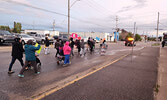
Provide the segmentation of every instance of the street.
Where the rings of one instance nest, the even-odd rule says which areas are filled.
[[[153,87],[155,86],[157,77],[157,58],[159,55],[159,47],[152,47],[150,42],[146,43],[142,42],[138,42],[134,49],[133,57],[131,54],[132,47],[126,47],[122,41],[117,43],[108,43],[108,48],[106,54],[103,56],[100,55],[97,47],[92,55],[87,52],[86,56],[84,57],[77,56],[77,52],[75,52],[74,56],[71,60],[72,64],[70,66],[64,67],[60,65],[57,65],[55,55],[57,51],[53,48],[49,49],[52,51],[48,55],[44,55],[43,49],[39,57],[42,63],[41,70],[41,74],[37,75],[34,74],[33,70],[29,70],[24,72],[25,78],[20,78],[17,76],[21,68],[20,64],[17,60],[13,66],[14,74],[10,75],[7,74],[8,69],[11,59],[11,48],[0,49],[0,84],[0,99],[5,100],[16,100],[31,99],[54,100],[153,100]],[[85,75],[89,76],[81,78],[81,80],[78,80],[72,84],[64,86],[74,80]],[[104,66],[107,66],[97,71],[92,74],[88,74]],[[111,64],[111,62],[115,62]]]

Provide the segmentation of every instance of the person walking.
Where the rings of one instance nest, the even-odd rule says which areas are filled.
[[[76,40],[76,44],[78,51],[78,55],[80,55],[81,48],[80,41],[79,39]]]
[[[93,45],[94,47],[93,40],[91,38],[89,42],[90,50],[90,54],[92,54],[93,50]]]
[[[64,56],[65,54],[64,66],[67,66],[65,65],[72,63],[70,61],[70,57],[71,49],[69,45],[69,42],[67,40],[63,48]]]
[[[55,43],[55,47],[57,51],[55,56],[56,58],[58,53],[60,55],[59,51],[60,43],[58,38]]]
[[[12,67],[16,60],[17,59],[18,59],[22,67],[24,66],[23,59],[22,61],[23,56],[23,52],[24,52],[23,46],[21,42],[21,40],[22,39],[18,38],[13,39],[16,41],[13,43],[12,44],[12,55],[11,53],[12,59],[10,65],[9,64],[8,74],[11,74],[15,72],[13,70],[12,72]]]
[[[86,52],[85,54],[85,46],[84,39],[82,39],[80,45],[81,45],[81,49],[80,56],[85,56]]]
[[[50,45],[48,37],[45,37],[45,54],[49,54],[50,53],[49,49],[49,45]]]
[[[165,40],[163,40],[162,43],[162,49],[165,45]]]
[[[25,46],[25,64],[22,68],[18,76],[20,77],[24,77],[23,73],[25,70],[28,64],[31,64],[32,68],[33,67],[36,74],[40,74],[40,71],[39,73],[36,65],[36,62],[35,51],[40,49],[40,45],[36,46],[38,47],[33,46],[33,41],[32,40],[28,40],[26,45]]]
[[[74,56],[74,53],[73,53],[75,42],[74,43],[73,38],[70,38],[70,43],[71,51],[71,55]]]

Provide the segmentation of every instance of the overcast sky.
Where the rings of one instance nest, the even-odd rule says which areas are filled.
[[[77,0],[70,0],[71,6],[74,2],[74,4],[71,8],[71,31],[76,32],[89,32],[93,31],[98,32],[113,32],[116,26],[116,16],[118,16],[118,28],[125,29],[125,30],[133,32],[134,28],[134,22],[136,22],[137,30],[137,34],[146,34],[151,36],[156,34],[157,20],[158,16],[158,12],[160,12],[160,29],[164,29],[159,32],[160,35],[167,30],[167,0],[82,0],[75,2]],[[67,32],[67,28],[68,0],[0,0],[0,25],[8,25],[13,28],[13,21],[21,22],[23,29],[33,29],[33,25],[35,29],[40,29],[53,30],[53,22],[55,19],[55,30]]]

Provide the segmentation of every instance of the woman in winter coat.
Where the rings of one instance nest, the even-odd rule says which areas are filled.
[[[9,64],[8,74],[11,74],[15,72],[13,70],[12,72],[12,67],[15,62],[16,59],[18,59],[22,67],[24,66],[23,59],[22,61],[23,56],[23,52],[24,52],[23,46],[21,42],[21,39],[19,38],[15,38],[15,41],[12,45],[12,55],[11,53],[12,59],[10,65]]]
[[[69,42],[67,41],[64,46],[63,49],[64,54],[65,56],[64,65],[69,64],[70,64],[70,60],[69,62],[70,57],[71,49],[69,45]]]
[[[40,45],[38,45],[38,47],[33,46],[33,41],[32,40],[28,40],[26,45],[25,46],[25,64],[21,70],[18,76],[20,77],[24,77],[23,73],[25,70],[25,69],[29,63],[31,64],[34,69],[35,73],[38,74],[41,72],[38,72],[38,70],[36,66],[36,62],[35,51],[40,49]]]

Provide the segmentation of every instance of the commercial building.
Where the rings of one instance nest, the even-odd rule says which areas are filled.
[[[50,34],[50,36],[59,36],[59,31],[55,31],[43,30],[24,30],[25,35],[26,34],[32,32],[42,35]]]
[[[104,39],[105,37],[106,41],[114,41],[114,33],[106,33],[92,32],[70,32],[70,34],[75,33],[79,36],[78,37],[84,38],[88,38],[91,37],[95,39],[99,38],[100,39]]]

